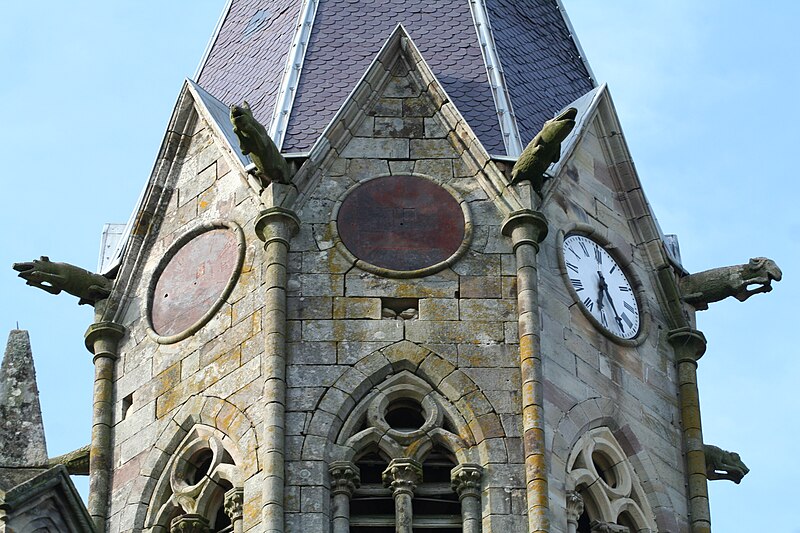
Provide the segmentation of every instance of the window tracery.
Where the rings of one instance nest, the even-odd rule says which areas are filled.
[[[653,533],[657,531],[653,514],[632,464],[609,428],[601,427],[592,430],[583,435],[574,446],[567,463],[568,483],[573,489],[567,491],[566,509],[567,513],[568,533]]]
[[[422,379],[406,370],[389,378],[377,387],[351,411],[336,440],[337,451],[330,467],[334,533],[346,533],[417,532],[453,533],[458,532],[479,533],[481,529],[481,467],[473,463],[471,445],[455,432],[468,426],[454,407]]]
[[[147,523],[152,533],[240,533],[242,529],[243,495],[241,473],[238,465],[238,451],[220,431],[205,425],[196,425],[188,433],[176,450],[159,480],[151,502]]]

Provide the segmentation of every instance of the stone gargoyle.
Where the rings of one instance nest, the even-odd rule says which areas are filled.
[[[704,444],[704,450],[706,466],[707,480],[729,480],[739,484],[744,476],[749,472],[749,468],[743,463],[738,453],[734,452],[730,452],[713,445]]]
[[[574,108],[569,108],[552,119],[546,121],[542,129],[531,141],[522,152],[519,158],[512,169],[512,184],[528,179],[537,193],[541,193],[545,178],[544,173],[551,164],[559,161],[561,156],[561,144],[575,126],[575,119],[578,111]]]
[[[770,282],[782,280],[782,272],[775,262],[767,258],[758,257],[752,259],[746,264],[723,267],[708,270],[683,277],[680,281],[680,288],[683,300],[692,305],[699,310],[707,310],[709,303],[716,302],[732,296],[740,301],[744,301],[754,294],[769,292],[773,289]]]
[[[290,183],[290,172],[288,164],[273,141],[269,136],[265,127],[255,119],[248,103],[245,101],[242,106],[230,105],[230,119],[233,126],[233,130],[239,141],[241,152],[245,155],[249,155],[256,167],[256,176],[262,180],[263,185],[268,185],[272,182],[283,183]]]
[[[629,533],[630,531],[628,527],[615,524],[607,522],[602,522],[597,520],[593,520],[590,524],[590,531],[593,533]]]
[[[94,306],[97,302],[106,298],[110,295],[112,284],[111,280],[103,276],[67,263],[51,262],[48,257],[43,256],[39,259],[30,262],[14,263],[12,268],[19,272],[18,276],[26,280],[26,284],[39,288],[51,294],[58,294],[63,291],[78,297],[80,305],[87,304]]]

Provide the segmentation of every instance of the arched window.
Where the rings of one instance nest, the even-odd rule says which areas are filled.
[[[342,453],[330,465],[334,533],[383,533],[408,532],[423,533],[479,533],[481,525],[480,503],[481,467],[468,461],[470,446],[453,429],[466,427],[466,423],[449,403],[421,379],[405,370],[386,380],[355,407],[345,422],[336,441]]]
[[[208,426],[196,425],[186,436],[173,455],[157,484],[150,507],[147,522],[152,532],[165,533],[175,531],[207,531],[211,533],[241,532],[243,496],[241,476],[235,458],[236,450],[226,448],[222,432]]]
[[[573,489],[568,491],[566,505],[568,521],[568,533],[653,533],[657,531],[652,511],[647,501],[639,479],[631,463],[611,431],[604,426],[590,431],[583,435],[574,446],[567,463],[568,483]]]

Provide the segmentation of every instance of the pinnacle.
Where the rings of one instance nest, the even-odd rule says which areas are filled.
[[[38,467],[47,466],[47,453],[37,385],[29,336],[27,330],[11,330],[0,370],[0,468]]]

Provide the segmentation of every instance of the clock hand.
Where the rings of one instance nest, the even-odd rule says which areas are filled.
[[[607,285],[604,284],[604,290],[607,298],[610,304],[615,316],[615,320],[616,320],[619,326],[621,331],[623,331],[622,320],[617,311],[614,304],[609,292]]]
[[[597,303],[598,303],[598,309],[602,314],[603,307],[603,303],[602,299],[605,282],[602,272],[598,270],[599,279]]]

